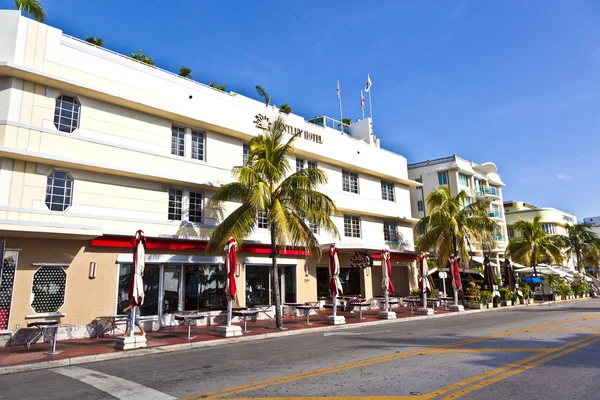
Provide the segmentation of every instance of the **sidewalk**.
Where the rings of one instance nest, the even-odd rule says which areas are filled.
[[[286,317],[282,320],[286,330],[276,330],[274,319],[261,320],[247,323],[248,333],[244,333],[242,337],[222,338],[216,334],[216,325],[205,327],[192,328],[192,335],[196,338],[187,340],[187,326],[162,328],[147,334],[147,348],[123,351],[115,350],[115,337],[107,336],[98,339],[94,338],[69,340],[57,342],[57,350],[63,353],[56,355],[44,355],[50,348],[50,343],[37,343],[28,348],[24,346],[13,346],[0,348],[0,375],[3,374],[114,359],[152,354],[156,354],[217,345],[309,333],[354,327],[395,323],[397,322],[450,316],[457,314],[437,307],[434,316],[423,316],[416,313],[411,314],[409,306],[394,309],[398,318],[394,320],[381,320],[376,317],[379,310],[363,310],[364,319],[360,320],[358,311],[351,313],[341,312],[337,314],[346,316],[346,324],[335,326],[324,324],[325,315],[331,315],[331,310],[321,310],[320,315],[311,315],[310,319],[311,325],[306,325],[306,317]],[[465,313],[470,314],[485,311],[489,311],[526,306],[521,305],[487,310],[475,310],[465,309]]]

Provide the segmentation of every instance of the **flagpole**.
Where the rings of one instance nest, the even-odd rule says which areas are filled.
[[[362,117],[363,121],[365,117],[364,116],[364,97],[362,89],[361,91],[361,105]]]
[[[341,132],[344,132],[343,121],[342,100],[341,102],[341,92],[339,84],[339,78],[337,81],[337,91],[339,103],[340,111],[340,128]]]
[[[369,88],[369,99],[370,115],[371,120],[372,118],[372,111],[371,94],[371,88]]]

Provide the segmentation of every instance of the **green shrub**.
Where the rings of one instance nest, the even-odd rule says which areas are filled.
[[[523,294],[523,298],[525,299],[529,299],[531,294],[531,288],[529,287],[530,286],[526,284],[521,287],[521,290]]]
[[[412,289],[410,293],[411,295],[412,296],[418,296],[416,297],[422,296],[422,293],[420,289],[413,289],[413,291]]]
[[[480,301],[480,297],[481,291],[478,285],[474,282],[469,282],[465,290],[466,294],[469,296],[469,303],[478,304]]]
[[[510,301],[512,298],[512,294],[509,289],[505,287],[500,289],[500,296],[503,301]]]
[[[488,304],[492,302],[492,293],[489,291],[483,290],[485,291],[481,291],[480,298],[480,303],[483,304]]]
[[[582,284],[577,282],[572,282],[571,285],[571,289],[574,294],[578,296],[582,296],[584,291],[583,288]]]

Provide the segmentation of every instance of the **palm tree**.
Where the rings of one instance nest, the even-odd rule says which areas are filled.
[[[599,277],[598,276],[598,267],[600,264],[600,248],[592,248],[588,247],[583,250],[583,261],[587,267],[593,268],[595,278]]]
[[[15,0],[15,6],[19,11],[23,11],[34,19],[39,22],[44,22],[46,19],[46,14],[44,9],[42,5],[39,0]]]
[[[153,57],[149,57],[144,54],[140,48],[137,53],[131,53],[130,57],[136,60],[154,67]]]
[[[292,108],[291,107],[288,103],[285,103],[280,106],[280,111],[286,114],[290,114],[292,112]]]
[[[226,88],[226,86],[225,85],[221,85],[217,86],[213,80],[209,85],[209,86],[213,88],[224,92]]]
[[[189,78],[191,79],[192,77],[192,69],[189,69],[191,68],[185,66],[181,66],[179,70],[179,74],[178,75],[182,77]]]
[[[351,125],[351,119],[347,117],[343,117],[345,118],[342,118],[342,122],[346,125]]]
[[[562,263],[563,259],[562,248],[564,244],[560,236],[552,235],[548,234],[543,230],[540,215],[534,217],[533,221],[526,221],[520,218],[513,226],[515,233],[519,232],[509,243],[507,249],[510,254],[512,259],[523,264],[532,266],[534,270],[534,275],[537,276],[536,264],[543,259],[551,262]]]
[[[268,94],[261,86],[257,85],[255,87],[258,94],[264,99],[265,103],[266,106],[268,107],[270,103],[270,97]]]
[[[327,175],[319,168],[307,168],[289,175],[292,169],[288,159],[292,153],[294,143],[299,135],[292,136],[288,141],[284,142],[286,127],[283,117],[279,116],[272,125],[249,142],[250,152],[247,165],[234,167],[232,171],[235,181],[219,188],[209,202],[209,207],[219,206],[224,202],[237,202],[242,204],[219,224],[211,236],[208,247],[209,251],[220,251],[230,236],[241,242],[257,228],[258,213],[266,213],[268,226],[270,233],[272,266],[271,273],[276,313],[276,326],[282,328],[280,307],[281,303],[279,285],[277,261],[278,249],[287,246],[303,246],[314,255],[320,254],[319,243],[307,223],[308,221],[337,236],[339,232],[330,217],[336,212],[335,205],[329,197],[317,191],[317,186],[327,182]]]
[[[478,242],[482,248],[495,246],[495,240],[492,234],[499,226],[489,217],[489,207],[487,203],[480,201],[464,206],[465,200],[468,196],[464,190],[452,197],[449,186],[442,186],[427,195],[428,216],[421,218],[415,227],[415,233],[419,237],[416,243],[418,248],[423,251],[434,249],[438,259],[444,262],[452,255],[465,259],[469,258],[469,251],[474,243]]]
[[[584,254],[600,248],[600,239],[597,234],[591,230],[591,224],[587,223],[580,224],[567,224],[565,227],[566,233],[563,237],[565,249],[568,257],[574,256],[578,268],[581,273],[584,273],[584,264],[585,266]]]
[[[103,38],[99,37],[98,38],[89,36],[85,38],[86,42],[101,47],[103,47],[104,42]]]

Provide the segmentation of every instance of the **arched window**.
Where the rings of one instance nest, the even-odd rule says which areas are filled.
[[[61,95],[56,100],[54,120],[54,124],[58,130],[62,132],[71,133],[78,128],[79,120],[80,102],[74,97],[66,95]]]
[[[71,205],[72,195],[72,188],[73,182],[71,177],[67,172],[61,171],[54,171],[47,176],[46,196],[45,202],[50,211],[64,211]]]

